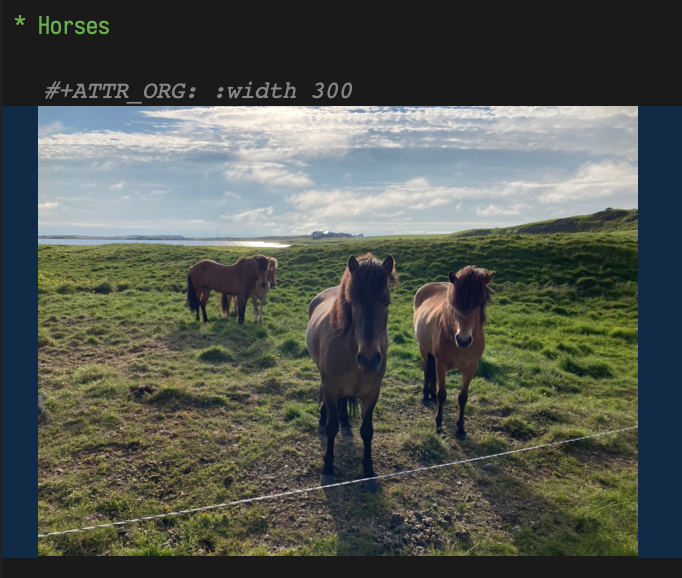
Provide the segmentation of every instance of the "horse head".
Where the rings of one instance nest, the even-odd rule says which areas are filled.
[[[455,341],[457,346],[463,349],[469,348],[473,343],[473,337],[474,329],[486,321],[486,315],[485,310],[486,306],[491,300],[492,289],[488,286],[496,271],[489,272],[484,269],[478,269],[474,266],[468,266],[455,273],[449,272],[449,280],[452,285],[451,304],[454,312],[455,326]]]
[[[258,255],[253,258],[257,264],[257,279],[261,287],[265,288],[268,283],[268,279],[269,259],[262,255]]]
[[[389,254],[383,262],[368,254],[358,260],[352,255],[348,261],[348,273],[345,277],[347,294],[346,301],[349,305],[353,328],[358,349],[356,357],[358,368],[364,373],[378,373],[384,360],[386,343],[381,339],[385,335],[388,318],[388,307],[391,301],[389,285],[397,279],[394,267],[394,258]]]
[[[277,260],[272,256],[269,260],[267,275],[267,281],[270,285],[270,288],[277,286],[276,276],[277,264],[278,266]]]

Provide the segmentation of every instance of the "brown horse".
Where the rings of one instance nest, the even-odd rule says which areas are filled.
[[[462,373],[462,384],[458,400],[460,412],[457,424],[457,438],[466,439],[464,427],[464,410],[468,397],[468,388],[476,372],[485,347],[483,327],[486,321],[486,306],[491,300],[492,289],[488,286],[496,272],[468,266],[455,273],[449,272],[449,282],[425,284],[417,292],[414,299],[414,327],[421,355],[424,374],[423,398],[425,402],[436,397],[436,381],[438,386],[438,408],[436,416],[437,431],[442,432],[443,405],[446,399],[446,375],[448,370],[455,368]]]
[[[368,254],[358,259],[351,255],[339,286],[325,290],[314,298],[309,305],[309,319],[306,334],[306,346],[320,373],[322,383],[320,392],[321,402],[320,429],[324,428],[327,438],[327,446],[321,478],[321,485],[334,484],[334,441],[339,429],[339,420],[344,431],[350,432],[347,410],[347,399],[361,400],[362,422],[360,431],[364,446],[363,469],[365,478],[374,476],[371,448],[373,434],[372,415],[379,396],[381,382],[385,372],[388,343],[387,323],[390,298],[389,285],[397,280],[393,257],[389,254],[383,262]],[[365,482],[365,488],[376,493],[378,486],[376,480]]]
[[[210,260],[201,261],[190,268],[187,281],[187,303],[191,311],[196,311],[196,320],[199,321],[199,306],[201,306],[204,322],[208,322],[205,306],[212,290],[237,296],[239,311],[239,323],[243,323],[247,300],[257,280],[263,288],[267,285],[268,258],[262,255],[258,255],[254,257],[241,257],[234,265],[226,266]]]
[[[276,278],[277,262],[272,256],[269,260],[267,275],[267,282],[264,288],[258,279],[250,296],[254,311],[255,323],[262,323],[263,309],[267,299],[267,295],[270,289],[277,286]],[[223,317],[228,317],[230,313],[231,304],[233,297],[235,300],[235,316],[237,313],[238,303],[237,296],[223,293],[221,296],[221,308]],[[260,301],[260,310],[257,302]]]

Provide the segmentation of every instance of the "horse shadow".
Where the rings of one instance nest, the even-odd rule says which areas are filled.
[[[323,489],[327,499],[328,514],[332,517],[337,537],[337,555],[380,555],[386,553],[385,541],[390,522],[390,515],[385,493],[389,484],[380,482],[379,492],[370,493],[360,482],[343,486]],[[335,463],[336,481],[340,482],[363,478],[362,467],[363,448],[358,429],[359,423],[352,423],[354,434],[342,433],[341,429],[335,440]],[[325,448],[327,440],[326,435],[318,433],[321,450]]]

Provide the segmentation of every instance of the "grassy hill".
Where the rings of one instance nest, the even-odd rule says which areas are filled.
[[[606,208],[608,209],[589,215],[571,217],[538,222],[504,228],[482,229],[475,229],[454,233],[450,236],[456,238],[478,236],[523,234],[524,235],[532,235],[564,233],[633,231],[638,229],[638,209],[628,210]]]
[[[40,533],[138,517],[318,485],[324,451],[317,430],[319,375],[303,344],[309,301],[320,291],[337,284],[349,255],[372,251],[379,259],[393,253],[400,278],[390,306],[388,368],[375,414],[374,461],[379,475],[635,425],[637,421],[638,351],[637,231],[428,239],[353,239],[353,243],[297,246],[267,251],[279,258],[278,287],[270,292],[262,326],[221,318],[215,293],[208,305],[209,324],[197,323],[184,305],[187,269],[202,258],[228,263],[255,251],[244,248],[125,244],[97,246],[38,246],[38,388],[47,409],[39,418],[38,523]],[[378,495],[355,485],[204,513],[39,540],[40,555],[383,554],[637,555],[637,433],[627,433],[494,459],[497,469],[484,469],[482,461],[382,481]],[[418,287],[469,264],[496,270],[484,356],[469,392],[466,442],[454,438],[459,373],[449,372],[443,436],[435,435],[434,407],[421,404],[422,369],[412,326],[412,300]],[[336,455],[338,481],[360,477],[362,445],[355,420],[355,437],[338,439]]]

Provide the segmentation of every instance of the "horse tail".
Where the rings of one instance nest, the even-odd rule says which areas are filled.
[[[199,310],[199,304],[190,274],[188,272],[187,283],[187,300],[186,304],[193,313]]]
[[[435,357],[430,353],[428,353],[427,361],[427,365],[424,377],[425,381],[424,385],[427,386],[433,385],[435,388],[437,379],[436,376],[436,370]]]
[[[221,308],[222,316],[225,317],[229,316],[229,306],[230,304],[227,297],[227,294],[223,293],[221,295],[220,304]]]

